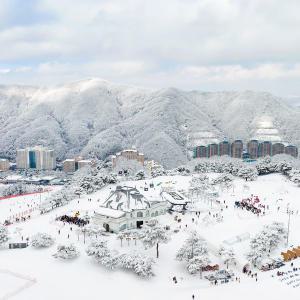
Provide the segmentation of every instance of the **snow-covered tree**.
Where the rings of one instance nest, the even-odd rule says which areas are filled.
[[[151,171],[151,177],[154,178],[160,176],[166,175],[166,171],[164,170],[163,166],[161,166],[156,168],[152,170]]]
[[[228,188],[232,187],[233,181],[234,181],[234,177],[231,174],[227,173],[223,173],[216,177],[217,178],[213,179],[212,184],[215,185],[219,184],[220,185],[228,189]]]
[[[199,235],[196,231],[192,231],[189,236],[185,241],[181,248],[178,251],[176,255],[176,259],[180,261],[184,260],[188,261],[195,256],[204,255],[208,256],[208,250],[206,241],[201,237]]]
[[[159,244],[162,243],[167,243],[170,239],[170,238],[169,234],[165,228],[156,221],[155,220],[151,220],[143,227],[140,235],[140,239],[144,245],[146,249],[156,246],[157,258],[159,257]]]
[[[257,169],[253,167],[245,166],[239,170],[237,175],[242,178],[246,180],[247,181],[253,181],[257,179],[258,173]]]
[[[289,179],[293,182],[299,185],[300,185],[300,170],[298,169],[293,169],[289,171],[288,174]]]
[[[80,229],[82,232],[83,228],[84,230],[87,235],[87,236],[91,237],[98,236],[102,235],[105,231],[106,230],[102,227],[98,225],[92,224],[90,224],[85,226]]]
[[[202,276],[202,269],[207,266],[210,262],[209,258],[207,256],[203,255],[196,255],[187,262],[187,269],[190,274],[195,274],[200,273],[201,278]]]
[[[145,171],[143,170],[139,170],[135,175],[135,179],[137,180],[141,180],[145,179],[146,175],[145,177]]]
[[[280,243],[286,238],[287,233],[286,229],[282,223],[274,222],[270,225],[264,226],[262,231],[255,236],[250,242],[250,250],[246,256],[249,261],[256,267],[265,257],[269,255],[270,252],[277,248]]]
[[[40,207],[40,210],[42,213],[50,211],[57,207],[65,205],[74,199],[78,197],[83,194],[90,194],[99,190],[104,186],[111,183],[116,183],[117,179],[115,174],[101,162],[98,161],[94,164],[78,170],[73,176],[70,182],[64,185],[64,187],[58,191],[52,194],[49,198],[44,201]]]
[[[79,252],[76,247],[72,244],[67,244],[69,245],[58,245],[57,250],[57,251],[54,255],[53,253],[53,257],[57,258],[66,259],[72,259],[78,257],[80,253]]]
[[[187,269],[190,274],[194,274],[198,272],[202,273],[202,268],[208,265],[210,261],[208,255],[208,249],[206,241],[202,238],[199,235],[196,231],[192,231],[189,237],[185,241],[181,248],[178,251],[176,255],[176,259],[180,261],[187,261]]]
[[[8,241],[8,231],[6,227],[1,225],[0,226],[0,245],[1,245]]]
[[[276,171],[276,164],[272,162],[272,158],[268,156],[260,159],[259,159],[256,165],[256,169],[257,169],[259,175],[261,175],[273,173]]]
[[[119,258],[118,257],[118,252],[116,251],[111,251],[107,246],[107,241],[105,241],[98,239],[94,239],[91,243],[86,250],[87,255],[89,256],[93,256],[97,262],[110,269],[114,269],[117,266]]]
[[[15,195],[19,195],[27,193],[36,192],[39,190],[39,187],[35,185],[28,185],[21,183],[15,183],[17,184],[13,184],[7,185],[2,188],[0,188],[0,195],[3,196]]]
[[[232,248],[226,248],[223,246],[222,246],[219,251],[219,255],[220,255],[223,262],[227,267],[227,269],[230,264],[235,264],[236,262],[236,257],[234,252]]]
[[[190,190],[192,193],[192,194],[196,193],[197,195],[200,194],[204,194],[204,193],[212,188],[211,184],[210,186],[209,178],[208,176],[204,174],[201,174],[197,176],[193,176],[190,182]]]
[[[40,248],[49,247],[53,245],[54,243],[54,238],[50,235],[46,233],[38,233],[31,237],[31,245],[36,248]]]
[[[141,254],[135,253],[131,254],[124,254],[120,255],[119,260],[119,264],[122,268],[129,269],[136,273],[139,276],[143,277],[148,278],[154,275],[152,267],[154,263],[154,259]]]

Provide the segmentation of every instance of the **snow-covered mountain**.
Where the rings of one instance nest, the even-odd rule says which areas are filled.
[[[65,157],[80,153],[86,156],[96,156],[103,158],[120,150],[134,145],[148,157],[159,161],[168,167],[172,167],[185,162],[188,142],[188,136],[203,132],[207,132],[212,136],[219,139],[226,137],[230,139],[248,139],[256,135],[260,123],[265,117],[272,122],[272,129],[277,130],[276,134],[283,140],[300,146],[300,112],[280,99],[268,93],[247,91],[243,92],[217,92],[183,91],[173,88],[158,90],[150,90],[134,87],[118,85],[99,79],[89,79],[51,88],[44,88],[25,86],[0,86],[0,119],[2,125],[0,131],[0,152],[2,156],[14,157],[16,148],[39,144],[48,145],[54,148],[61,159]]]

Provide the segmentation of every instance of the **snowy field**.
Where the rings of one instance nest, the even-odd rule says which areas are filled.
[[[261,299],[268,296],[273,300],[282,299],[287,296],[293,299],[299,299],[300,289],[296,282],[289,283],[297,279],[296,272],[290,277],[289,273],[282,277],[275,276],[278,269],[266,272],[257,271],[258,281],[242,273],[242,266],[246,263],[245,254],[249,249],[250,239],[266,225],[276,221],[287,223],[288,217],[286,212],[287,206],[295,212],[291,217],[289,246],[300,246],[300,215],[299,188],[281,175],[258,176],[257,181],[249,182],[235,178],[234,187],[227,190],[218,189],[219,197],[217,203],[198,198],[193,203],[195,210],[200,211],[199,217],[193,212],[188,212],[184,215],[177,213],[169,214],[159,217],[159,222],[170,226],[171,242],[160,245],[160,258],[156,259],[155,248],[145,250],[139,240],[136,245],[131,241],[129,245],[123,240],[123,247],[113,233],[106,237],[109,247],[122,252],[138,251],[155,258],[154,277],[150,279],[141,279],[134,274],[120,269],[109,271],[86,255],[85,250],[89,242],[88,236],[85,243],[82,235],[78,233],[75,225],[71,226],[55,221],[56,217],[64,214],[73,215],[77,210],[82,215],[93,213],[105,200],[114,186],[108,186],[94,194],[74,200],[66,206],[57,209],[45,215],[35,215],[30,220],[8,226],[10,237],[17,242],[38,232],[50,233],[57,240],[52,247],[44,249],[29,248],[12,250],[0,249],[0,270],[6,270],[35,279],[36,283],[16,294],[12,299],[74,299],[107,299],[118,300],[151,299],[162,300],[168,298],[177,300],[192,299],[192,294],[198,299]],[[187,273],[184,263],[175,260],[176,253],[192,229],[197,230],[201,236],[207,240],[212,264],[222,264],[216,253],[223,241],[229,241],[237,256],[237,265],[230,268],[241,280],[213,286],[205,279],[200,279],[199,275],[192,276]],[[122,182],[129,186],[136,186],[147,198],[159,197],[160,185],[169,186],[184,191],[188,189],[191,177],[165,176],[146,181]],[[32,203],[43,201],[43,199],[25,197],[0,201],[0,221],[4,220]],[[267,208],[264,215],[258,217],[252,213],[234,207],[234,202],[252,195],[258,196]],[[70,240],[77,246],[81,254],[77,259],[66,261],[57,260],[52,257],[57,245]],[[0,299],[5,299],[6,294],[18,290],[25,280],[10,274],[0,272]],[[280,257],[280,252],[291,248],[282,244],[277,250],[272,253],[272,257]],[[278,270],[287,272],[291,270],[290,263]],[[145,183],[148,187],[151,181],[155,188],[144,191]],[[300,267],[300,259],[295,259],[293,268]],[[245,236],[243,241],[232,243],[238,236]],[[222,222],[217,222],[214,214],[224,217]],[[180,225],[174,218],[177,214],[182,220]],[[179,283],[175,284],[172,279],[175,275]],[[174,229],[178,229],[179,233],[174,233]]]

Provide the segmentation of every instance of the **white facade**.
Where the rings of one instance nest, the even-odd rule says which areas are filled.
[[[128,229],[135,229],[139,228],[150,220],[157,216],[165,214],[167,209],[167,202],[155,202],[148,208],[144,209],[132,210],[131,212],[127,212],[115,209],[108,208],[104,207],[100,207],[95,213],[92,219],[94,223],[102,227],[107,231],[117,233],[123,230]]]
[[[17,168],[21,169],[25,169],[32,168],[40,170],[51,170],[55,168],[56,166],[56,158],[54,154],[54,150],[39,146],[35,147],[23,149],[18,149],[17,152],[16,162],[17,164]]]
[[[26,150],[27,149],[18,149],[17,151],[17,155],[16,160],[17,168],[21,169],[25,169],[28,168],[28,154]]]
[[[86,166],[88,166],[92,164],[92,161],[90,160],[79,160],[78,163],[78,169],[82,168]]]
[[[6,159],[0,159],[0,171],[5,171],[9,170],[10,166],[9,161]]]

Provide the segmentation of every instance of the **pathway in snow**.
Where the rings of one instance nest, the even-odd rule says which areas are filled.
[[[6,300],[10,299],[24,290],[31,287],[33,285],[37,282],[36,279],[32,278],[28,276],[16,273],[8,270],[4,270],[0,269],[0,277],[1,287],[0,296],[0,300]]]

